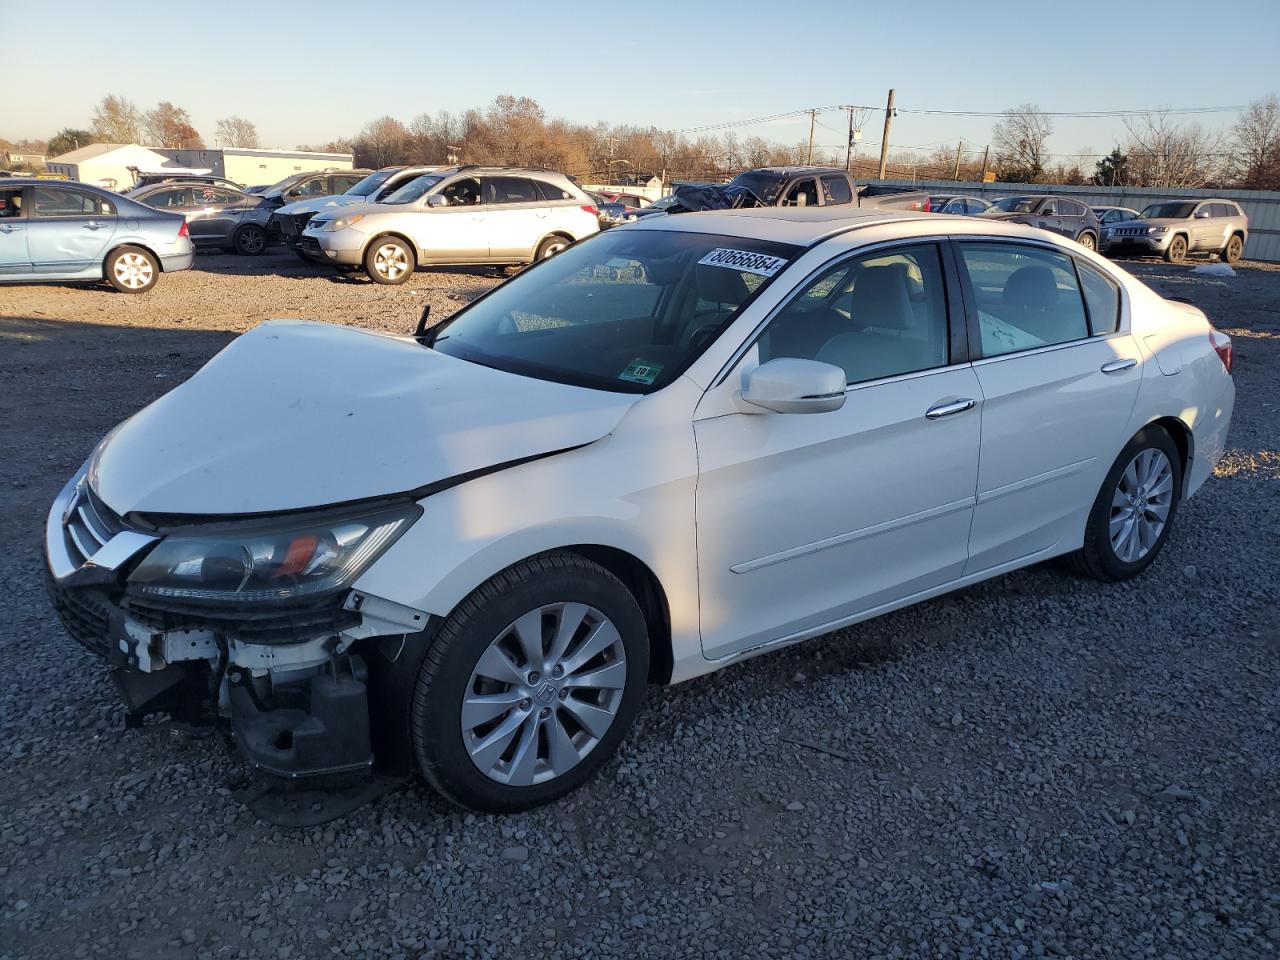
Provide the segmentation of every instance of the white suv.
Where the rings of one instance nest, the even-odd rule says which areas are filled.
[[[434,172],[415,179],[378,202],[360,204],[322,212],[310,220],[298,244],[303,253],[343,268],[362,267],[371,279],[382,284],[403,284],[417,266],[448,264],[522,264],[552,256],[571,243],[599,230],[598,211],[588,196],[563,174],[534,169],[488,168],[467,165]]]

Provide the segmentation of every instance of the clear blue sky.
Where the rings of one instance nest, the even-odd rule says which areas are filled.
[[[1173,0],[1151,3],[1024,0],[1016,17],[1000,13],[1012,5],[988,0],[958,2],[696,3],[436,3],[220,2],[201,12],[166,12],[64,0],[55,5],[0,0],[8,42],[3,57],[0,138],[47,137],[63,126],[87,127],[94,104],[106,93],[122,94],[145,109],[164,99],[186,108],[209,143],[220,117],[239,114],[255,122],[264,145],[287,147],[353,134],[368,120],[387,113],[407,122],[420,113],[481,107],[503,92],[534,97],[550,116],[681,129],[832,104],[882,104],[891,85],[901,109],[996,111],[1027,101],[1051,111],[1235,105],[1280,90],[1280,0],[1237,0],[1229,5]],[[991,118],[921,116],[904,112],[894,124],[894,145],[928,146],[961,138],[980,147],[990,138]],[[1106,152],[1125,132],[1118,119],[1056,118],[1051,150]],[[736,133],[793,143],[808,135],[808,119],[738,127]],[[821,114],[817,143],[843,145],[844,114]],[[880,141],[881,112],[865,125],[867,143]],[[1232,114],[1195,117],[1209,127],[1230,126]]]

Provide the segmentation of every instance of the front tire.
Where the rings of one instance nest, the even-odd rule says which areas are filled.
[[[1222,259],[1229,264],[1233,265],[1239,261],[1242,256],[1244,243],[1241,237],[1237,235],[1233,235],[1228,241],[1222,255]]]
[[[551,553],[524,560],[483,584],[457,607],[439,631],[422,666],[412,702],[411,736],[423,778],[445,798],[463,807],[486,812],[513,812],[548,803],[574,790],[595,773],[616,750],[636,714],[647,682],[649,648],[644,618],[631,592],[606,569],[574,553]]]
[[[369,278],[377,283],[387,285],[398,285],[407,282],[415,268],[415,258],[413,252],[405,242],[395,237],[381,237],[372,242],[366,251],[364,259],[364,269]]]
[[[254,256],[261,255],[267,246],[268,238],[265,230],[253,223],[240,227],[233,236],[233,245],[236,253],[242,256]]]
[[[1180,263],[1185,259],[1188,248],[1187,239],[1180,235],[1174,237],[1164,253],[1164,258],[1166,262],[1175,263]]]
[[[153,255],[143,248],[131,246],[125,246],[111,252],[105,263],[105,276],[109,283],[118,291],[130,294],[140,294],[149,291],[157,282],[160,271],[158,263]]]
[[[1165,544],[1177,512],[1182,486],[1182,466],[1180,452],[1167,432],[1156,426],[1147,426],[1131,439],[1108,472],[1088,517],[1082,548],[1064,559],[1076,573],[1105,581],[1117,581],[1133,578],[1150,566]]]

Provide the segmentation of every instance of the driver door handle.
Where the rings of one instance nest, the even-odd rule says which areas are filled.
[[[1120,358],[1103,364],[1100,371],[1107,374],[1121,372],[1135,367],[1137,363],[1136,359],[1130,358]]]
[[[975,404],[975,400],[966,398],[936,404],[928,409],[925,414],[926,419],[935,420],[961,413],[973,408]]]
[[[0,231],[7,234],[13,232],[18,232],[22,229],[21,225],[14,225],[4,224],[0,226]]]
[[[82,225],[84,229],[96,230],[100,229],[101,225],[95,221],[91,221]]]

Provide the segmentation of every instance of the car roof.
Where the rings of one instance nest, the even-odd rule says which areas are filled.
[[[1047,232],[1027,226],[1005,222],[986,217],[940,217],[932,213],[871,208],[855,208],[842,205],[828,207],[752,208],[676,214],[637,220],[620,229],[693,232],[755,239],[807,246],[859,228],[903,226],[903,237],[930,235],[994,235],[1045,240]]]

